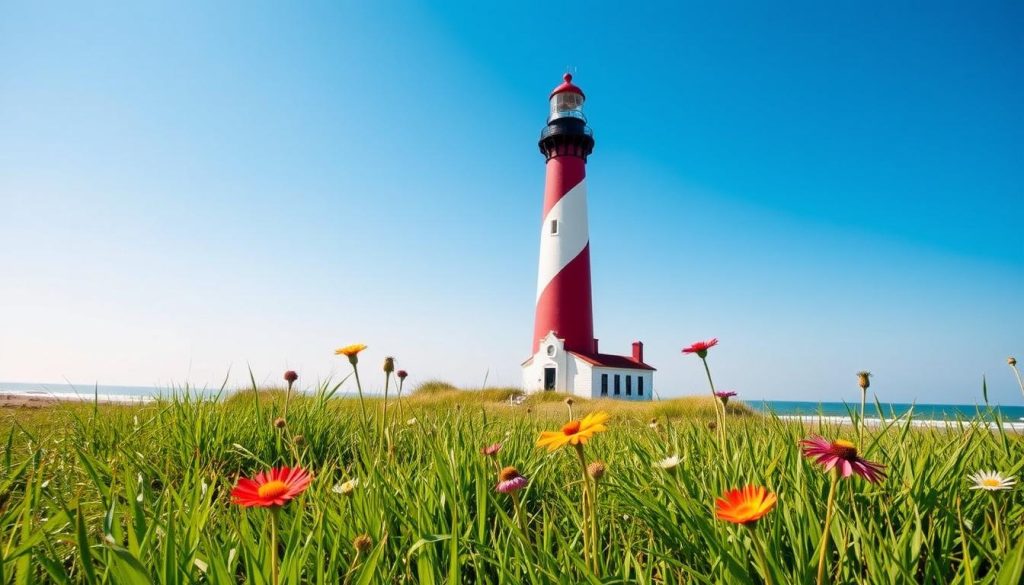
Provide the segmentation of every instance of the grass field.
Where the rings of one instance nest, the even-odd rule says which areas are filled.
[[[307,491],[281,508],[278,542],[280,583],[814,583],[831,476],[802,455],[797,442],[813,434],[856,440],[854,427],[807,426],[758,415],[732,402],[725,423],[725,452],[708,423],[716,419],[710,397],[640,404],[576,401],[574,417],[601,410],[611,414],[606,431],[595,434],[582,450],[587,462],[604,461],[604,476],[586,485],[577,453],[570,446],[550,452],[535,445],[542,430],[559,430],[569,419],[568,407],[550,394],[509,406],[510,389],[464,392],[433,384],[388,405],[385,425],[381,400],[338,397],[329,385],[290,400],[284,427],[272,424],[286,409],[284,391],[243,391],[223,400],[198,400],[186,395],[142,406],[60,405],[44,409],[0,411],[0,439],[6,442],[0,466],[0,583],[272,583],[271,510],[233,505],[230,494],[238,479],[275,466],[303,466],[315,476]],[[969,489],[968,475],[984,468],[1018,476],[1024,471],[1024,442],[1018,433],[983,427],[978,419],[949,430],[911,428],[905,422],[868,429],[859,453],[886,466],[888,477],[875,485],[855,476],[838,482],[826,558],[826,583],[993,583],[1019,585],[1024,574],[1024,497],[1019,489],[990,492]],[[761,485],[777,495],[778,505],[754,525],[741,526],[715,519],[715,500],[729,488]],[[529,483],[512,494],[496,492],[498,468],[514,465]],[[596,491],[596,510],[581,505],[584,485]],[[656,462],[678,454],[679,465],[666,471]],[[494,458],[480,454],[484,445],[502,444]],[[758,561],[755,537],[764,549],[764,562]],[[595,518],[584,537],[584,514]]]

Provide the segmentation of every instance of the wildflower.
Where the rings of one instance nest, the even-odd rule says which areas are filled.
[[[340,348],[335,351],[335,355],[345,355],[349,360],[352,365],[356,365],[358,362],[358,354],[367,348],[366,344],[357,343]]]
[[[857,373],[858,379],[858,384],[861,389],[866,391],[870,385],[870,378],[872,374],[868,371],[861,371]]]
[[[481,453],[486,456],[491,457],[495,456],[502,448],[502,443],[495,443],[490,445],[486,446],[481,449]]]
[[[723,497],[716,499],[716,517],[727,522],[744,525],[752,524],[764,516],[775,507],[777,500],[776,495],[759,486],[747,486],[741,489],[733,489],[726,492]]]
[[[815,436],[801,442],[804,455],[819,464],[823,465],[825,472],[837,467],[844,479],[854,473],[872,483],[876,483],[886,476],[884,465],[866,460],[859,456],[856,446],[851,442],[840,439],[831,442],[819,436]]]
[[[701,341],[694,343],[688,347],[683,349],[681,353],[694,353],[699,357],[703,359],[707,356],[707,350],[712,347],[718,344],[718,338],[714,338],[706,341]]]
[[[715,396],[720,399],[723,405],[727,405],[730,398],[738,394],[734,391],[715,391]]]
[[[306,490],[313,478],[311,474],[300,467],[291,468],[287,467],[271,468],[268,472],[259,472],[253,479],[241,478],[236,486],[231,492],[232,502],[245,507],[267,507],[282,506]]]
[[[298,378],[297,372],[289,370],[284,373],[283,379],[287,382],[290,390],[292,385]]]
[[[353,546],[356,550],[358,554],[365,554],[370,551],[373,545],[373,540],[369,535],[364,533],[356,537],[353,541]]]
[[[383,370],[386,374],[390,374],[394,372],[395,367],[394,366],[394,358],[390,356],[385,357],[383,365]]]
[[[509,493],[520,490],[527,485],[527,478],[521,475],[515,467],[505,467],[498,474],[499,481],[495,489],[501,493]]]
[[[404,370],[397,370],[396,375],[400,380],[404,380],[408,375],[408,372]]]
[[[553,451],[567,444],[576,445],[584,444],[597,433],[608,429],[604,424],[610,416],[604,412],[590,413],[581,420],[572,420],[564,425],[560,431],[543,431],[536,444],[539,447],[547,447],[549,451]]]
[[[565,398],[564,402],[566,405],[571,407],[574,403],[574,399],[572,397],[569,397]]]
[[[590,477],[596,480],[600,480],[604,475],[606,471],[606,467],[604,463],[600,461],[593,461],[587,468],[587,472]]]
[[[273,422],[273,426],[278,429],[282,429],[286,426],[286,422],[284,418],[280,417],[276,417]]]
[[[331,487],[333,492],[341,495],[351,497],[359,484],[359,478],[354,478]]]
[[[665,470],[671,470],[678,466],[681,460],[678,455],[672,455],[661,460],[656,463],[656,467],[657,466]]]
[[[1008,476],[1004,477],[1000,472],[982,470],[968,476],[968,479],[975,483],[969,489],[977,489],[989,491],[999,491],[1012,489],[1016,483],[1014,476]]]

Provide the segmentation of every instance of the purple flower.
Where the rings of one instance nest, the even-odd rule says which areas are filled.
[[[729,398],[737,395],[736,391],[717,391],[713,394],[722,401],[723,405],[727,405]]]
[[[501,493],[508,493],[516,491],[526,486],[528,479],[521,475],[515,467],[505,467],[499,473],[499,481],[495,489]]]

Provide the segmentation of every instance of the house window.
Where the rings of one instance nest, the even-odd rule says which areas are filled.
[[[604,373],[605,374],[601,374],[601,396],[608,396],[608,374]]]
[[[553,235],[557,235],[558,233],[558,220],[556,219],[552,219],[550,223],[550,234]]]
[[[615,373],[614,378],[614,394],[619,396],[621,392],[620,387],[620,375]]]
[[[626,395],[631,397],[632,393],[632,379],[631,375],[626,375]]]
[[[644,378],[641,374],[641,376],[638,376],[638,396],[643,396],[644,394]]]

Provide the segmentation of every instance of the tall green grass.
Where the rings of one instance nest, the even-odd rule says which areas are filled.
[[[613,414],[608,429],[586,445],[588,456],[607,462],[599,499],[600,579],[585,567],[582,554],[578,464],[569,450],[550,454],[533,446],[540,431],[559,428],[567,416],[566,405],[534,398],[511,407],[507,390],[475,395],[440,386],[391,404],[393,450],[382,453],[378,439],[361,434],[358,404],[325,385],[309,396],[293,397],[285,430],[272,427],[283,408],[284,392],[240,392],[223,401],[201,400],[187,393],[144,406],[61,405],[38,411],[0,412],[4,451],[0,461],[0,583],[269,583],[268,511],[233,506],[228,495],[238,477],[275,465],[303,465],[317,476],[309,490],[282,510],[282,583],[760,583],[763,577],[753,563],[748,533],[714,519],[714,499],[730,487],[760,483],[778,494],[779,506],[757,525],[775,583],[812,583],[829,477],[801,456],[796,442],[812,433],[853,438],[853,427],[786,422],[730,403],[726,459],[707,423],[715,418],[710,399],[641,404],[576,401],[576,415],[603,408]],[[991,494],[968,490],[966,475],[984,467],[1019,476],[1024,472],[1024,443],[1020,435],[979,419],[942,429],[913,429],[907,421],[867,429],[863,453],[888,466],[889,478],[877,486],[857,479],[843,481],[829,565],[834,583],[992,583],[1018,585],[1024,574],[1024,495],[1021,490]],[[500,464],[516,466],[531,482],[520,494],[528,519],[525,533],[515,522],[509,497],[495,492],[495,467],[478,450],[501,441]],[[331,490],[335,484],[357,477],[360,484],[350,498]],[[683,457],[679,467],[667,472],[653,463],[672,453]],[[371,551],[357,556],[352,540],[364,533],[373,539]],[[992,526],[994,498],[1003,539],[998,544]],[[367,400],[376,424],[380,400]]]

